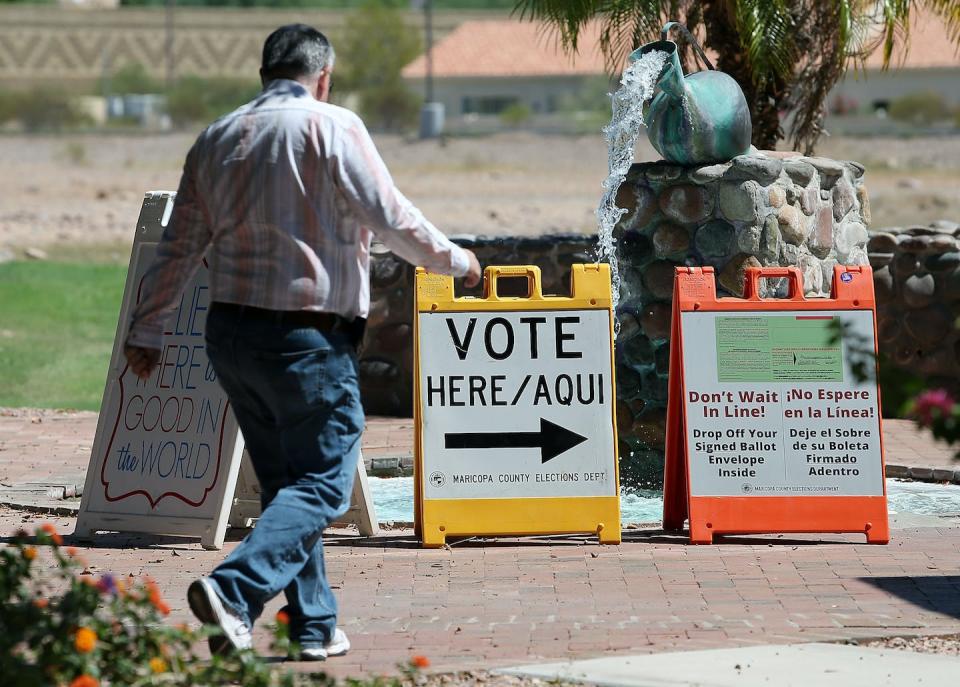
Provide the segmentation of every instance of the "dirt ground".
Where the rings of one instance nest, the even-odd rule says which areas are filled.
[[[606,172],[606,152],[601,136],[567,137],[508,132],[490,137],[451,139],[445,143],[416,141],[394,136],[374,136],[401,189],[447,234],[530,235],[552,232],[592,232],[595,228],[594,211],[600,197],[600,184]],[[179,133],[166,135],[126,135],[0,136],[0,253],[17,256],[30,247],[39,248],[54,256],[125,260],[143,193],[148,190],[176,189],[182,162],[194,134]],[[824,138],[818,154],[861,161],[866,165],[874,228],[960,218],[960,137],[945,138],[883,139]],[[637,149],[636,160],[654,159],[654,152],[644,139]]]

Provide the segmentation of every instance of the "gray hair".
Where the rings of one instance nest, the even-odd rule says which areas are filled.
[[[325,69],[332,69],[335,59],[334,49],[327,38],[318,30],[303,24],[284,25],[271,33],[264,43],[261,67],[261,72],[266,80],[281,78],[295,79],[315,76]]]

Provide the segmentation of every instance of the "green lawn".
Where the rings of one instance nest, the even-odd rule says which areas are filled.
[[[114,339],[126,272],[126,265],[65,262],[15,262],[0,264],[0,406],[88,409],[99,409]]]

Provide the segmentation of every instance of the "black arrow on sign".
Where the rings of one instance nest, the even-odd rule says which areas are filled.
[[[585,437],[541,417],[539,432],[456,433],[445,433],[445,449],[486,449],[509,448],[540,448],[542,464],[547,462],[587,440]]]

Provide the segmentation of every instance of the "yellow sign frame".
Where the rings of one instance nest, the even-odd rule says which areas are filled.
[[[537,497],[495,499],[425,499],[422,481],[424,476],[420,374],[420,314],[433,312],[606,310],[609,314],[611,347],[610,354],[612,398],[615,399],[616,382],[613,347],[614,325],[609,264],[576,264],[571,267],[571,296],[543,296],[541,274],[538,266],[490,266],[484,270],[483,297],[455,297],[453,277],[428,273],[422,268],[417,268],[415,282],[414,345],[414,379],[415,529],[425,548],[442,548],[448,536],[514,536],[591,533],[597,535],[601,544],[619,544],[621,540],[619,482],[619,462],[615,403],[611,403],[611,430],[613,434],[613,472],[615,483],[615,496]],[[528,297],[499,296],[497,286],[498,278],[527,277]]]

